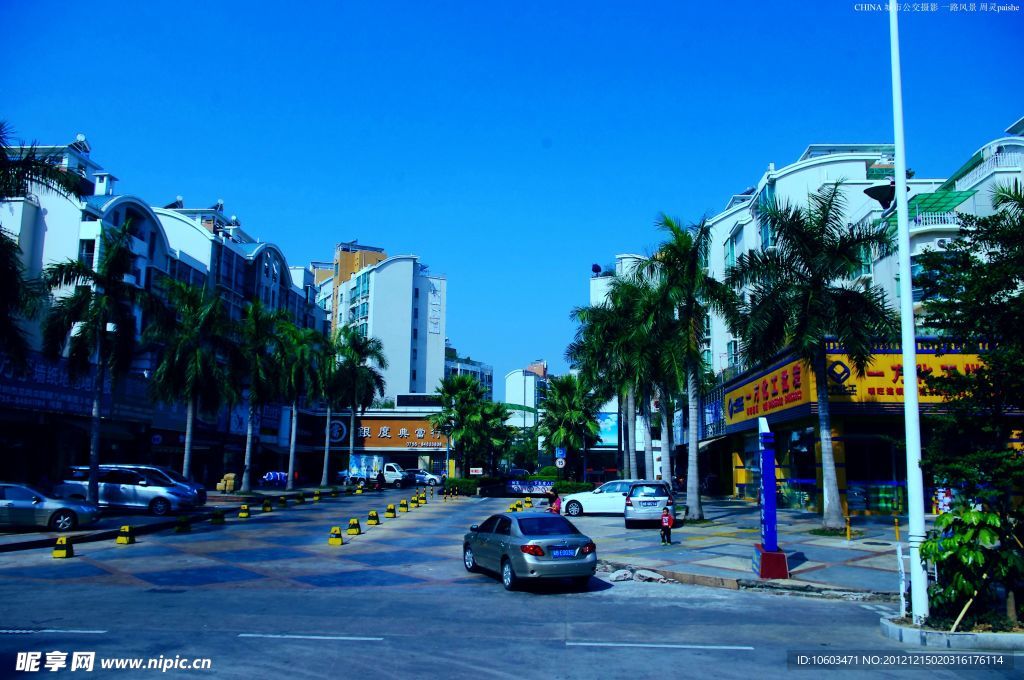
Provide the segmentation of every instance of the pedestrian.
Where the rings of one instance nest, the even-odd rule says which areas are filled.
[[[550,497],[548,511],[556,514],[560,514],[561,506],[561,499],[553,487],[550,493]]]
[[[382,491],[385,485],[385,476],[382,470],[377,472],[376,479],[376,483],[377,491]]]
[[[663,510],[661,518],[661,541],[662,545],[671,545],[671,529],[674,524],[674,518],[666,506]]]

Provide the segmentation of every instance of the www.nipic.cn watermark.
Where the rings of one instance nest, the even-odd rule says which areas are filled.
[[[172,658],[161,656],[154,658],[123,657],[97,658],[95,652],[67,652],[56,650],[47,652],[17,652],[15,671],[25,672],[56,671],[62,670],[91,672],[97,669],[108,670],[157,670],[161,672],[172,670],[211,670],[212,663],[210,658],[182,658],[179,654]]]
[[[1019,12],[1021,7],[1013,3],[977,2],[965,3],[948,3],[896,3],[896,9],[901,12],[940,12],[963,13],[986,13]],[[853,3],[853,10],[859,12],[889,12],[889,3]]]

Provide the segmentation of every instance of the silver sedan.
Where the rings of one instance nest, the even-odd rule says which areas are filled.
[[[99,518],[100,511],[97,505],[81,500],[60,499],[49,497],[33,487],[21,484],[0,482],[0,525],[15,526],[39,526],[48,528],[54,531],[71,531],[82,525],[93,523]]]
[[[585,588],[597,565],[596,545],[567,519],[559,515],[541,512],[504,513],[491,516],[480,525],[473,525],[464,537],[463,558],[465,568],[472,573],[483,569],[500,574],[503,585],[508,590],[514,590],[522,580],[570,578],[577,587]]]

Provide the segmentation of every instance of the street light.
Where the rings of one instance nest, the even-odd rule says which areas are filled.
[[[918,388],[916,362],[916,338],[914,324],[906,178],[906,157],[904,136],[901,75],[900,69],[897,3],[889,2],[889,9],[895,160],[895,195],[898,230],[897,246],[898,250],[902,357],[903,363],[908,515],[909,525],[908,540],[910,549],[911,597],[913,622],[921,624],[928,615],[927,577],[920,555],[920,546],[925,537],[923,481],[920,463],[921,454]]]

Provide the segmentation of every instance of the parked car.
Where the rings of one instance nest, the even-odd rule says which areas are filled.
[[[144,509],[158,516],[195,507],[205,502],[205,490],[201,501],[199,494],[191,487],[175,482],[164,475],[148,470],[102,465],[99,470],[99,507],[111,507]],[[54,493],[62,498],[78,500],[87,498],[88,492],[89,470],[88,466],[78,466],[71,469],[64,482],[54,487]]]
[[[186,488],[194,492],[197,498],[196,505],[205,505],[207,498],[207,492],[204,485],[189,479],[174,469],[162,466],[135,464],[102,464],[100,468],[122,468],[142,471],[147,475],[159,478],[163,481]]]
[[[415,485],[416,484],[424,484],[430,486],[435,486],[442,483],[442,476],[428,472],[422,469],[407,469],[403,472],[413,475]]]
[[[659,522],[664,508],[668,507],[670,513],[674,516],[676,511],[674,497],[671,491],[669,482],[645,480],[631,483],[625,497],[624,518],[625,527],[629,528],[640,522]]]
[[[485,570],[498,573],[506,590],[513,590],[524,580],[569,578],[579,587],[585,587],[597,566],[597,552],[595,543],[564,517],[542,512],[504,513],[491,516],[480,525],[472,525],[464,538],[463,560],[466,570],[472,572]]]
[[[607,482],[594,490],[565,495],[562,499],[563,514],[573,517],[588,514],[608,513],[620,515],[624,512],[626,495],[631,485],[639,480],[626,479]]]
[[[100,517],[100,509],[96,504],[83,501],[55,498],[27,485],[14,483],[0,482],[0,525],[11,526],[40,526],[55,531],[71,531],[82,525],[94,523]]]

